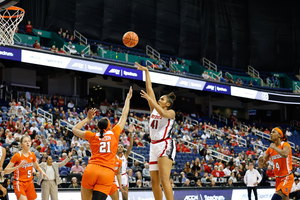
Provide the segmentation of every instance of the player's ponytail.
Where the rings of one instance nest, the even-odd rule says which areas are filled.
[[[110,128],[110,122],[108,118],[104,117],[100,119],[98,123],[98,127],[100,131],[100,138],[103,138],[104,133]]]
[[[168,109],[171,109],[173,105],[175,100],[176,100],[176,94],[175,96],[174,92],[169,93],[167,96],[166,94],[169,104],[170,102],[170,107],[169,105]]]

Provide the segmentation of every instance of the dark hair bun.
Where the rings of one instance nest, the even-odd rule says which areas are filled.
[[[172,101],[176,100],[176,94],[175,96],[174,92],[172,92],[168,94],[168,96],[171,100],[172,98]]]

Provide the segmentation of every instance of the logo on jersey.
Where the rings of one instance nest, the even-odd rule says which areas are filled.
[[[167,150],[166,153],[168,155],[170,155],[170,150]]]
[[[161,119],[163,118],[159,115],[156,115],[152,114],[151,117],[153,119]]]

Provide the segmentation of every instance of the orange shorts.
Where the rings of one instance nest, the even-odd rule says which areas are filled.
[[[110,195],[114,194],[117,190],[118,192],[118,188],[115,182],[114,182],[111,188],[109,195]]]
[[[107,195],[109,195],[114,179],[114,171],[111,169],[99,165],[93,164],[88,164],[85,170],[84,171],[82,179],[81,186],[88,189],[92,189],[98,191],[99,191]]]
[[[32,180],[30,181],[25,182],[17,181],[14,180],[13,183],[14,190],[18,200],[20,197],[20,195],[26,196],[28,200],[35,200],[37,197],[37,195],[35,191],[34,185]]]
[[[287,196],[288,196],[292,188],[294,181],[294,177],[293,173],[285,177],[276,178],[275,187],[276,188],[276,192],[280,190]]]

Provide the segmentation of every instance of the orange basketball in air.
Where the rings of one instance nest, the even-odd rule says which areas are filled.
[[[137,45],[139,40],[138,36],[135,32],[130,31],[126,32],[123,36],[123,41],[124,45],[131,48],[136,46]]]

